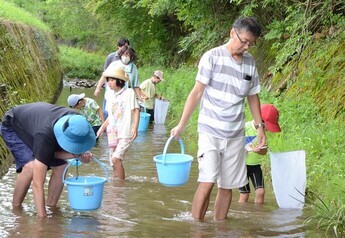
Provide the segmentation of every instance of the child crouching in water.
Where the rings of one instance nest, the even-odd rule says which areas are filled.
[[[139,116],[139,108],[135,93],[133,89],[124,87],[129,79],[125,74],[125,72],[122,67],[111,64],[103,73],[102,77],[105,77],[108,84],[113,93],[107,102],[108,117],[97,132],[98,137],[102,134],[105,129],[107,129],[109,150],[110,164],[112,165],[115,177],[124,180],[125,178],[125,173],[123,163],[124,156],[133,141],[137,136],[138,132]]]

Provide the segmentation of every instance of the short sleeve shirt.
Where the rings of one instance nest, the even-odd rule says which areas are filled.
[[[35,103],[25,104],[12,108],[4,115],[3,122],[14,130],[19,137],[33,152],[33,156],[38,160],[47,166],[51,163],[49,162],[55,159],[55,151],[62,151],[62,149],[59,145],[55,137],[53,129],[55,123],[62,117],[69,114],[77,114],[75,111],[64,107],[61,107],[47,103],[39,102]]]
[[[236,62],[227,50],[226,44],[212,49],[203,55],[199,63],[196,80],[206,85],[200,104],[198,123],[198,132],[209,134],[217,138],[230,139],[244,137],[244,125],[245,121],[244,108],[244,98],[249,95],[254,95],[260,92],[260,87],[259,78],[254,59],[249,53],[244,52],[241,63]],[[244,79],[246,75],[251,77],[250,81]]]
[[[113,97],[107,102],[107,107],[109,122],[109,126],[114,126],[117,130],[118,138],[131,138],[131,131],[133,128],[133,124],[134,120],[133,119],[132,112],[135,108],[139,108],[135,93],[133,89],[122,88],[119,92],[115,93]]]
[[[256,141],[257,135],[257,130],[256,130],[252,121],[250,121],[245,123],[245,138],[246,144],[252,143],[254,147],[255,146],[257,145]],[[260,156],[258,153],[248,152],[246,158],[246,164],[249,165],[256,165],[260,164]]]
[[[81,109],[81,113],[86,119],[90,124],[92,126],[100,126],[102,123],[101,119],[97,111],[98,111],[100,107],[94,99],[90,98],[85,98],[86,102],[85,106]]]
[[[145,100],[145,107],[148,109],[153,109],[154,107],[154,99],[156,92],[156,85],[152,83],[152,80],[150,79],[148,79],[144,81],[140,84],[140,87],[143,92],[143,93],[149,98]]]

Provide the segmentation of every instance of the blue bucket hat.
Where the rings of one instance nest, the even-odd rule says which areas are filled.
[[[54,128],[54,133],[58,143],[64,150],[70,153],[77,154],[81,154],[91,149],[95,145],[96,141],[95,134],[91,126],[83,116],[79,115],[71,114],[73,115],[67,115],[62,117],[55,123]]]

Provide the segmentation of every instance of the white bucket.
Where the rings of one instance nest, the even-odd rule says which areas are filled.
[[[154,115],[154,120],[155,124],[162,124],[164,125],[168,110],[169,105],[169,101],[167,101],[161,100],[156,98],[155,100]]]

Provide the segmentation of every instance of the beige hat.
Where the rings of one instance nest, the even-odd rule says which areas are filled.
[[[162,81],[164,81],[163,72],[159,70],[155,70],[157,71],[154,71],[153,75],[157,77]]]
[[[124,81],[128,81],[129,79],[126,74],[123,68],[122,67],[117,65],[113,63],[111,63],[106,69],[103,73],[102,77],[110,77],[120,79]]]

